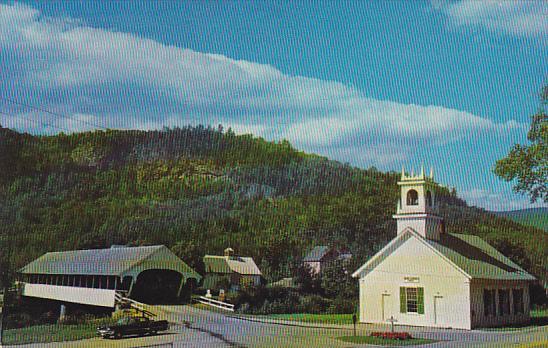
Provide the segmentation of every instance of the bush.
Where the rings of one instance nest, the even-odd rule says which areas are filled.
[[[37,322],[34,318],[34,317],[27,313],[15,313],[6,316],[5,321],[6,329],[14,329],[26,327],[30,326],[38,324],[37,323]]]
[[[405,340],[412,339],[412,337],[409,333],[405,332],[373,332],[372,331],[371,336],[386,339]]]
[[[329,299],[316,294],[310,294],[304,295],[295,289],[281,288],[268,288],[260,286],[229,295],[228,302],[235,304],[236,311],[239,313],[252,314],[278,314],[301,313],[309,313],[318,314],[327,312],[330,313],[353,313],[356,306],[356,301],[343,298]]]
[[[357,306],[357,301],[354,299],[349,299],[338,297],[331,302],[331,303],[327,309],[326,312],[330,314],[349,314],[354,313]]]
[[[318,314],[325,312],[329,305],[331,301],[318,295],[310,295],[301,297],[300,305],[297,312],[303,313],[307,313]],[[295,312],[295,310],[292,311]]]

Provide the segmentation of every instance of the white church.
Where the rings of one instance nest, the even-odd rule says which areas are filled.
[[[432,172],[426,177],[423,169],[419,175],[408,175],[402,170],[401,181],[397,182],[401,189],[401,197],[397,207],[397,214],[393,216],[397,221],[397,236],[351,275],[359,280],[360,323],[389,323],[392,319],[396,325],[406,325],[465,329],[521,323],[529,321],[530,302],[529,297],[529,282],[536,279],[480,238],[472,235],[445,233],[443,218],[437,215],[436,189],[438,185],[434,182]]]

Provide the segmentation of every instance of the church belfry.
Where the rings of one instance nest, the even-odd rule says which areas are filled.
[[[397,222],[397,233],[400,234],[407,228],[411,228],[420,235],[427,239],[438,240],[441,233],[443,233],[443,219],[437,215],[436,187],[438,186],[434,181],[433,170],[430,171],[430,175],[426,176],[422,167],[420,174],[416,175],[412,173],[408,176],[402,168],[401,180],[397,183],[400,187],[400,200],[398,201],[397,212],[393,217]]]

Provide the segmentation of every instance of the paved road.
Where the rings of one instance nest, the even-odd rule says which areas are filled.
[[[161,347],[269,347],[339,347],[344,348],[356,346],[336,340],[338,336],[352,335],[352,330],[349,326],[336,329],[326,328],[292,326],[251,321],[228,317],[222,314],[202,310],[188,306],[158,306],[154,308],[161,319],[167,319],[172,323],[170,333],[151,337],[134,338],[119,340],[104,340],[97,338],[75,342],[57,343],[49,345],[42,345],[42,347]],[[534,330],[511,333],[414,328],[405,327],[405,331],[411,332],[414,336],[442,340],[427,347],[431,348],[455,347],[518,347],[524,344],[535,342],[543,342],[548,343],[548,327],[538,328]],[[386,330],[386,327],[366,325],[359,325],[358,333],[363,335],[375,330]]]

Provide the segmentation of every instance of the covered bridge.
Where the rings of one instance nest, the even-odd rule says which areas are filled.
[[[146,302],[152,302],[178,298],[185,285],[196,284],[202,277],[187,265],[164,245],[155,246],[129,247],[114,247],[106,249],[79,250],[47,253],[22,268],[19,272],[21,276],[23,296],[42,298],[89,305],[107,307],[115,307],[117,294]]]

